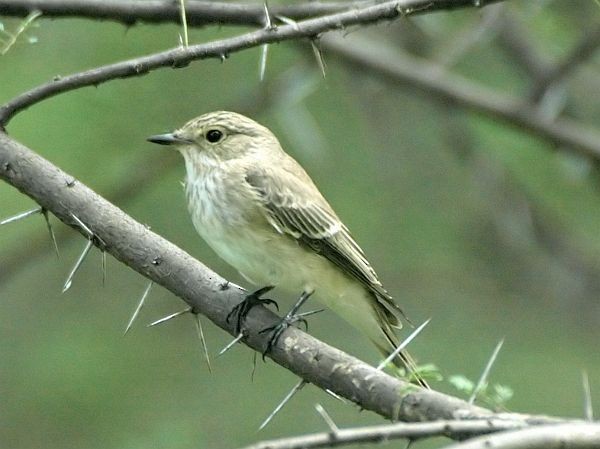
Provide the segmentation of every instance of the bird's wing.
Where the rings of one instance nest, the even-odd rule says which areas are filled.
[[[399,317],[404,315],[399,307],[383,287],[362,251],[349,232],[303,170],[298,165],[296,170],[290,171],[281,167],[277,170],[258,168],[248,170],[245,180],[254,189],[265,208],[267,221],[280,233],[290,235],[306,247],[326,258],[346,274],[357,280],[373,293],[384,310],[391,324],[400,325]]]

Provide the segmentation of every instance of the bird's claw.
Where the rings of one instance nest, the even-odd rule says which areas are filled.
[[[265,333],[270,332],[272,333],[268,341],[265,349],[262,354],[263,362],[266,356],[275,345],[280,337],[287,328],[296,323],[302,323],[305,327],[305,331],[309,330],[308,329],[308,321],[304,318],[307,314],[303,312],[302,314],[292,315],[288,314],[283,318],[276,324],[272,326],[263,329],[258,333],[262,334]],[[311,312],[310,314],[315,313]]]
[[[228,323],[235,317],[236,322],[235,333],[238,334],[241,332],[243,322],[250,310],[257,305],[274,305],[278,311],[279,309],[277,302],[271,299],[265,298],[261,298],[262,295],[272,290],[275,286],[266,286],[248,295],[230,311],[226,318],[226,322]]]

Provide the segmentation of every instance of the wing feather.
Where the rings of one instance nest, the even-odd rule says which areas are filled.
[[[245,180],[253,188],[265,206],[267,220],[278,232],[288,234],[304,245],[327,259],[348,275],[357,280],[373,293],[384,309],[391,323],[398,326],[400,317],[405,315],[383,287],[361,249],[352,237],[346,226],[342,223],[306,174],[302,172],[302,179],[290,171],[281,172],[261,168],[248,171]]]

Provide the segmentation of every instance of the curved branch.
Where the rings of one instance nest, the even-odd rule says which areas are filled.
[[[600,423],[572,423],[538,427],[506,432],[474,438],[466,442],[456,444],[446,447],[446,449],[487,449],[491,448],[506,449],[588,449],[600,447]]]
[[[336,432],[325,432],[265,441],[247,446],[243,449],[309,449],[325,447],[333,447],[364,443],[377,443],[385,441],[400,439],[407,439],[412,441],[420,439],[443,436],[458,440],[470,437],[507,430],[523,428],[523,423],[508,420],[486,419],[487,420],[440,421],[420,423],[401,423],[354,428],[341,429]]]
[[[420,14],[437,10],[473,6],[473,0],[400,0],[387,2],[350,11],[324,16],[274,28],[267,28],[226,39],[203,44],[177,48],[147,56],[120,62],[63,77],[58,77],[52,81],[22,94],[0,107],[0,128],[5,127],[15,114],[47,98],[82,87],[100,84],[118,78],[140,76],[160,67],[169,67],[176,68],[183,67],[195,60],[210,58],[227,58],[230,53],[266,44],[301,38],[313,38],[321,33],[359,24],[365,25],[408,15]],[[477,5],[482,6],[502,0],[478,0]]]
[[[194,313],[202,313],[223,329],[233,335],[235,326],[225,320],[231,308],[245,297],[244,291],[229,285],[225,280],[185,252],[148,229],[84,185],[29,149],[0,132],[0,177],[33,199],[63,222],[84,234],[77,224],[79,219],[94,235],[93,243],[139,273],[168,289],[188,303]],[[564,422],[555,418],[514,414],[494,415],[488,410],[468,404],[462,400],[430,390],[424,390],[381,372],[359,360],[323,343],[298,329],[290,327],[267,355],[274,361],[322,389],[328,389],[358,404],[361,408],[371,410],[387,418],[409,421],[420,421],[445,419],[488,418],[496,417],[523,421],[527,423]],[[269,336],[259,331],[279,321],[277,316],[264,307],[254,307],[246,319],[247,333],[242,342],[258,351],[264,351]]]
[[[0,15],[24,17],[32,11],[39,11],[46,17],[58,18],[73,17],[115,21],[128,25],[133,25],[139,21],[155,23],[171,22],[181,23],[179,3],[175,1],[153,0],[122,1],[108,0],[1,0],[0,5]],[[265,15],[263,3],[256,4],[200,1],[188,1],[185,8],[188,26],[200,26],[212,24],[264,25]],[[269,7],[269,12],[275,16],[280,15],[296,20],[348,10],[360,5],[365,5],[366,1],[346,2],[321,2],[317,1],[294,5],[274,5]]]
[[[536,135],[546,140],[594,159],[600,161],[600,133],[592,129],[584,127],[567,119],[550,120],[524,100],[499,93],[454,74],[439,66],[399,51],[392,52],[383,50],[380,43],[374,44],[364,39],[343,40],[339,38],[327,37],[320,42],[323,49],[341,58],[345,62],[396,83],[408,84],[427,94],[435,97],[439,100],[448,102],[514,126]]]

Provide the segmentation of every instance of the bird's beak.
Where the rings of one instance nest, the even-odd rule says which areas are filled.
[[[147,138],[147,141],[158,144],[163,145],[186,144],[191,143],[191,141],[182,138],[178,136],[173,133],[166,133],[164,134],[154,135]]]

